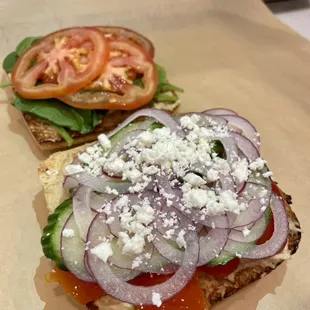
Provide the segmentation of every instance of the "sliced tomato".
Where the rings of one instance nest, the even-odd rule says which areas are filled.
[[[215,277],[224,278],[226,277],[235,271],[238,267],[240,263],[240,259],[239,258],[235,258],[233,259],[224,265],[218,265],[214,267],[210,267],[206,265],[204,266],[198,267],[198,271],[204,272]]]
[[[154,47],[151,41],[142,35],[132,30],[126,28],[120,27],[100,26],[96,27],[99,29],[105,34],[106,38],[110,39],[129,40],[143,48],[153,59],[155,52]]]
[[[132,110],[140,107],[150,102],[156,92],[158,84],[158,74],[155,65],[147,52],[139,46],[131,41],[126,40],[110,39],[110,58],[106,67],[100,77],[99,77],[81,91],[64,96],[57,97],[62,101],[74,107],[84,109],[103,109],[126,110]],[[141,75],[144,88],[134,85],[133,80],[128,74],[128,70],[134,70],[136,74]],[[97,86],[102,86],[102,91],[98,90]],[[96,87],[96,92],[91,88],[94,86]],[[90,89],[92,91],[86,91]]]
[[[42,99],[51,98],[77,91],[78,89],[82,88],[99,75],[105,69],[109,55],[109,45],[103,33],[95,27],[76,27],[62,30],[53,33],[41,39],[24,53],[17,62],[12,73],[12,83],[14,88],[22,97],[32,99]]]
[[[142,310],[161,310],[159,309],[168,310],[184,309],[191,310],[203,310],[208,309],[204,296],[203,292],[199,285],[197,272],[192,279],[183,290],[169,300],[163,302],[159,308],[156,306],[145,306],[137,307],[137,309]],[[145,274],[131,281],[131,283],[135,285],[148,286],[159,284],[169,279],[172,276],[166,275],[155,275]]]
[[[48,283],[57,282],[60,284],[66,293],[74,298],[81,304],[85,305],[90,302],[96,300],[105,294],[104,292],[97,283],[91,283],[80,280],[74,275],[70,272],[63,271],[55,267],[53,271],[45,276]]]

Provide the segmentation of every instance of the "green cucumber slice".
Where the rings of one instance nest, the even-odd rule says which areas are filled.
[[[223,250],[219,256],[215,258],[210,262],[207,265],[207,266],[212,267],[214,267],[218,265],[224,265],[228,263],[230,261],[235,258],[235,255],[231,253],[224,250]]]
[[[61,234],[63,227],[68,219],[72,211],[72,198],[66,200],[57,207],[54,212],[48,218],[48,222],[43,230],[43,234],[41,238],[41,243],[44,255],[48,258],[52,260],[56,263],[57,267],[63,270],[67,270],[63,262],[61,255]]]
[[[84,261],[85,247],[85,243],[81,237],[80,238],[80,233],[72,212],[71,214],[66,222],[63,227],[61,231],[62,233],[66,229],[73,231],[73,235],[69,237],[61,233],[61,251],[64,264],[69,271],[75,275],[80,279],[87,282],[93,282],[94,280],[89,274],[85,267]],[[93,212],[93,216],[95,216],[96,212]]]

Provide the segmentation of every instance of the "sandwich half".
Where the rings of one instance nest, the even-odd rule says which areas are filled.
[[[291,208],[291,197],[280,190],[259,152],[259,139],[254,127],[231,110],[215,109],[173,118],[161,111],[145,109],[136,113],[110,134],[98,136],[98,142],[54,154],[39,166],[39,175],[44,191],[50,216],[41,240],[44,254],[56,263],[56,272],[51,273],[49,280],[67,284],[63,287],[71,295],[77,297],[78,293],[68,283],[79,283],[89,295],[79,301],[91,309],[107,310],[146,309],[207,309],[255,281],[265,276],[296,252],[301,238],[300,223]],[[146,120],[134,121],[140,116],[149,116]]]
[[[177,93],[184,91],[168,82],[166,70],[154,61],[155,50],[151,41],[142,35],[128,28],[105,26],[95,27],[75,27],[60,30],[42,37],[27,37],[18,44],[15,50],[6,57],[3,62],[3,68],[8,75],[11,82],[2,83],[0,87],[13,87],[14,95],[13,106],[22,112],[26,125],[39,148],[43,150],[54,151],[89,142],[94,141],[99,133],[106,133],[113,129],[132,113],[142,107],[151,107],[173,113],[179,105],[179,98]]]

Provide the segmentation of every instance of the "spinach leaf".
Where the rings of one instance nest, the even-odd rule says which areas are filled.
[[[94,127],[93,124],[93,111],[91,110],[86,110],[76,109],[76,112],[82,117],[83,121],[83,123],[80,130],[80,133],[84,134],[92,131]]]
[[[167,74],[165,69],[161,66],[157,64],[155,64],[158,74],[158,83],[159,85],[165,83],[166,83],[167,79]]]
[[[37,37],[28,37],[24,39],[17,45],[16,49],[16,53],[19,58],[29,47],[30,47],[35,43],[43,37],[39,36]]]
[[[144,84],[143,83],[142,78],[138,78],[134,80],[134,85],[135,85],[141,88],[144,88]]]
[[[12,72],[15,65],[17,61],[18,57],[17,53],[15,51],[6,56],[3,62],[2,66],[4,70],[6,73],[10,73]]]
[[[23,112],[31,113],[35,115],[44,119],[48,120],[54,124],[65,127],[71,130],[76,131],[80,131],[83,125],[84,120],[82,116],[71,107],[64,104],[56,99],[40,100],[30,100],[20,97],[16,94],[13,104],[16,108]]]
[[[169,102],[175,102],[179,99],[178,98],[177,96],[164,93],[158,93],[160,94],[156,94],[154,98],[158,100],[158,101]]]
[[[158,90],[159,88],[162,92],[169,91],[173,91],[183,93],[184,91],[184,89],[178,87],[172,84],[168,83],[164,83],[159,85],[158,86]]]
[[[96,111],[92,111],[93,113],[93,128],[94,128],[102,122],[102,119]],[[108,111],[104,110],[101,110],[101,115],[106,113]]]
[[[54,124],[52,124],[64,140],[67,142],[68,146],[72,146],[74,142],[74,140],[71,136],[65,129],[64,127],[58,126]]]

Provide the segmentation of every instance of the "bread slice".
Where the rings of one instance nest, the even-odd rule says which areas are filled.
[[[56,129],[50,122],[37,117],[34,115],[27,113],[23,113],[23,117],[28,128],[37,145],[41,150],[48,151],[53,151],[67,149],[69,148],[65,140],[61,137]],[[116,127],[136,110],[130,111],[110,110],[103,116],[102,121],[95,129],[94,131],[87,134],[81,134],[78,132],[68,131],[70,135],[74,138],[74,144],[75,146],[94,141],[100,133],[106,133],[112,130]],[[173,114],[179,106],[179,102],[172,103],[168,102],[153,102],[144,107],[144,108],[148,107],[163,110],[171,114]]]
[[[206,301],[210,308],[214,304],[235,293],[241,289],[261,278],[267,275],[284,261],[289,259],[297,251],[301,237],[301,231],[299,222],[295,214],[290,207],[291,199],[289,195],[282,193],[289,219],[289,223],[290,231],[287,244],[282,252],[270,258],[259,260],[255,260],[241,259],[241,263],[237,270],[225,278],[216,278],[207,274],[200,274],[199,283],[204,293]],[[79,152],[83,152],[89,144],[69,150],[52,154],[49,158],[40,165],[39,170],[39,177],[44,190],[48,210],[52,213],[65,197],[62,184],[64,179],[64,169],[66,165],[70,164]],[[109,296],[104,296],[87,304],[88,309],[95,310],[134,310],[135,306],[118,301]]]

